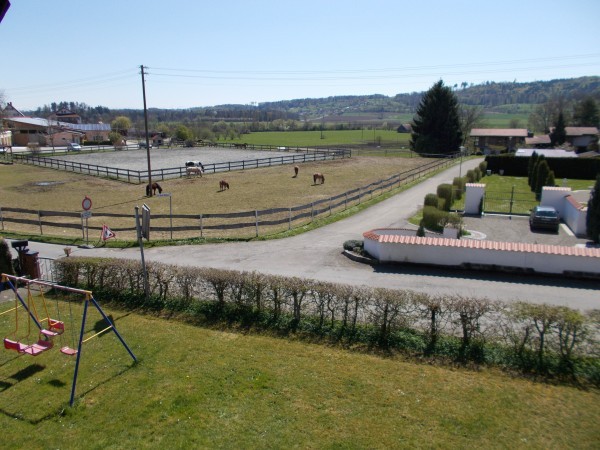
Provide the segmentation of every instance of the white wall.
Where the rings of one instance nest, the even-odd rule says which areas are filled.
[[[543,273],[562,274],[566,272],[582,272],[600,275],[600,248],[583,248],[501,242],[410,237],[406,236],[389,236],[384,228],[364,233],[364,248],[373,257],[382,262],[392,262],[428,264],[447,266],[476,265],[501,266]]]

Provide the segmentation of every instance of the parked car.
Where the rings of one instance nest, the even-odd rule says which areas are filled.
[[[529,220],[531,230],[532,229],[548,229],[553,231],[558,232],[559,227],[560,223],[560,218],[557,211],[554,207],[544,206],[536,206],[532,211]]]
[[[144,142],[140,142],[139,144],[139,148],[141,149],[145,149],[146,147],[146,143]],[[152,144],[149,144],[149,148],[152,149]]]
[[[70,151],[81,151],[82,149],[81,145],[77,143],[69,143],[67,146],[67,150]]]

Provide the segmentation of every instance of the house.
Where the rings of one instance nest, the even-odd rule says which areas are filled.
[[[63,122],[77,124],[81,124],[81,117],[77,114],[63,107],[48,118]]]
[[[485,154],[493,153],[492,146],[501,147],[510,151],[519,146],[525,144],[525,139],[530,137],[530,132],[526,129],[502,129],[480,128],[476,129],[471,129],[470,136],[473,140],[473,146],[481,151]]]
[[[551,148],[541,149],[537,148],[535,149],[529,148],[524,149],[517,149],[514,156],[523,157],[530,157],[535,152],[539,156],[543,155],[546,158],[577,158],[578,156],[575,152],[562,149],[557,149]]]
[[[584,150],[588,148],[591,144],[597,144],[598,140],[598,128],[594,127],[565,127],[566,137],[566,141],[579,150]]]
[[[69,142],[74,142],[93,141],[98,142],[107,141],[111,128],[109,124],[78,124],[40,118],[20,117],[4,117],[2,120],[4,128],[12,132],[12,145],[17,146],[26,146],[30,144],[61,146]]]
[[[411,133],[412,131],[412,125],[409,123],[405,123],[407,124],[400,124],[397,129],[397,132],[400,133]]]
[[[551,140],[549,135],[540,135],[542,136],[537,136],[529,137],[525,138],[525,144],[528,146],[538,148],[546,148],[550,147],[551,143]]]

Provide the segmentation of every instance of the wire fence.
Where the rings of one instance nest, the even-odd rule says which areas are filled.
[[[400,186],[411,182],[454,163],[452,158],[432,159],[421,166],[334,196],[298,206],[226,213],[162,214],[151,215],[152,223],[149,230],[151,238],[160,240],[198,238],[243,238],[263,236],[303,226],[313,221],[345,210]],[[23,232],[78,237],[88,240],[90,234],[99,236],[104,224],[109,224],[111,230],[118,234],[119,239],[136,239],[135,219],[133,214],[122,214],[103,212],[96,212],[86,217],[85,213],[38,210],[0,206],[0,229],[9,230],[14,223]]]

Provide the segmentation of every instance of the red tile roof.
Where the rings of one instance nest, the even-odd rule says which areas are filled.
[[[468,239],[455,239],[407,236],[388,234],[384,232],[393,232],[393,229],[376,229],[363,233],[363,238],[383,243],[409,245],[430,245],[447,247],[466,248],[471,248],[484,250],[513,251],[583,257],[600,258],[600,248],[574,247],[539,244],[487,241]]]

